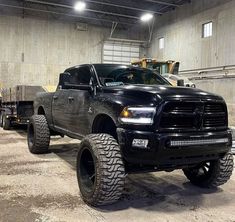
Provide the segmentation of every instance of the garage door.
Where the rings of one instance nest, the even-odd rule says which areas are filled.
[[[131,61],[136,60],[138,60],[140,57],[140,45],[136,43],[131,43],[112,41],[106,41],[105,43],[104,41],[102,61],[103,63],[120,64],[125,64],[127,65],[131,63]]]

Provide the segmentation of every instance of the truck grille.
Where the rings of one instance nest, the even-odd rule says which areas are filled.
[[[205,112],[208,113],[214,113],[225,112],[225,109],[224,104],[218,103],[217,104],[213,103],[206,103],[205,106]]]
[[[224,104],[218,103],[206,103],[205,106],[204,112],[203,127],[207,128],[208,127],[221,127],[226,126],[227,122],[226,114],[226,110]]]
[[[163,106],[162,113],[159,124],[160,129],[175,130],[175,129],[190,130],[214,129],[223,128],[227,128],[227,109],[225,104],[220,102],[168,102]]]

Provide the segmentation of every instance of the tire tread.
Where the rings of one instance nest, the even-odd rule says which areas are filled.
[[[120,148],[116,140],[111,136],[107,134],[89,134],[81,143],[81,147],[88,142],[96,152],[99,164],[98,170],[98,174],[99,179],[96,186],[92,198],[87,198],[83,196],[84,201],[91,205],[96,206],[105,205],[110,204],[117,201],[121,197],[124,188],[125,174],[124,164],[122,160],[122,156],[120,150]],[[78,178],[79,181],[79,175]]]
[[[35,138],[34,144],[31,146],[29,144],[29,149],[31,153],[36,154],[43,154],[48,152],[48,150],[50,142],[50,132],[47,121],[44,115],[33,115],[30,120],[30,124],[33,124],[34,128]]]
[[[221,158],[213,162],[213,169],[211,174],[205,178],[197,178],[192,172],[190,168],[186,169],[183,169],[183,171],[185,175],[193,184],[198,186],[201,187],[210,188],[214,188],[222,185],[226,183],[230,178],[232,174],[234,166],[233,155],[231,152],[229,152],[226,154]]]

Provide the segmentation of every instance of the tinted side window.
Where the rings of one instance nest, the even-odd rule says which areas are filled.
[[[89,85],[91,77],[91,75],[89,67],[85,66],[83,67],[82,67],[69,71],[71,75],[70,80],[70,84],[81,85]]]

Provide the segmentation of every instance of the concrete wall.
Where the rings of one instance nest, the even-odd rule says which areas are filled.
[[[101,56],[102,42],[109,30],[89,26],[88,31],[80,31],[76,30],[74,24],[58,22],[55,21],[16,17],[12,16],[0,16],[0,47],[1,51],[0,56],[0,81],[4,87],[13,86],[17,84],[48,85],[47,84],[55,85],[58,81],[58,74],[64,71],[65,68],[78,64],[94,62],[101,62]]]
[[[228,104],[229,110],[229,119],[230,125],[235,125],[235,93],[234,89],[235,81],[235,68],[214,68],[208,71],[204,68],[208,68],[224,66],[235,66],[235,0],[192,0],[192,2],[162,16],[157,18],[152,42],[148,51],[148,55],[160,59],[168,60],[169,59],[180,61],[180,71],[190,70],[182,73],[191,77],[200,77],[202,70],[204,78],[210,75],[216,76],[220,76],[220,79],[215,79],[213,78],[194,81],[196,83],[197,87],[223,96]],[[202,38],[202,24],[213,21],[213,36],[208,38]],[[159,51],[159,38],[165,37],[165,48]],[[229,75],[231,78],[222,77]]]
[[[38,85],[57,84],[58,80],[58,74],[64,71],[64,68],[83,63],[97,62],[101,62],[101,57],[102,41],[107,34],[107,30],[89,26],[88,31],[80,31],[76,30],[74,24],[62,23],[46,20],[42,20],[27,18],[23,19],[19,17],[7,16],[0,16],[0,47],[1,51],[0,56],[0,81],[4,87],[13,86],[17,84],[27,84]]]
[[[235,65],[235,58],[234,54],[235,50],[235,1],[230,0],[192,0],[192,3],[187,4],[172,12],[166,14],[156,19],[156,25],[152,43],[149,50],[149,55],[155,57],[162,59],[171,59],[181,61],[181,70],[185,70],[228,65]],[[208,38],[202,38],[202,24],[213,21],[213,36]],[[163,50],[159,50],[159,37],[165,37],[165,47]]]
[[[110,29],[88,25],[88,31],[80,31],[75,28],[75,22],[59,22],[55,20],[43,19],[27,17],[23,19],[23,18],[16,16],[1,15],[0,18],[0,88],[14,86],[17,84],[38,85],[56,85],[58,81],[58,75],[67,68],[75,65],[87,63],[100,63],[102,59],[102,53],[103,41],[109,37],[110,33]],[[132,30],[115,30],[113,38],[138,39],[145,38],[144,32],[139,32],[135,29],[138,27],[133,27]]]

